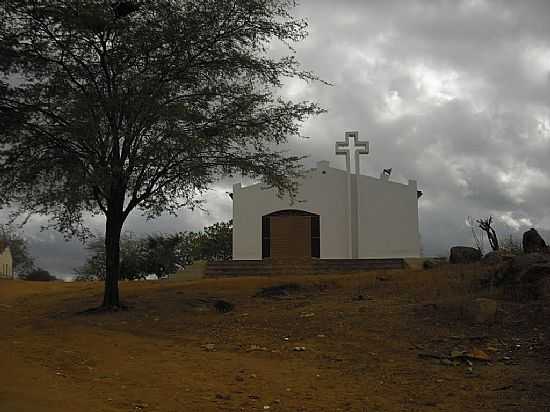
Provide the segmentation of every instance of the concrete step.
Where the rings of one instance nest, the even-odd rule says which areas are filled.
[[[401,269],[405,267],[404,259],[307,259],[287,260],[289,261],[267,259],[259,261],[234,261],[212,262],[207,265],[206,272],[206,276],[218,277],[219,276],[248,276],[255,275],[259,276],[280,275],[300,275],[305,274],[344,273],[384,269]]]

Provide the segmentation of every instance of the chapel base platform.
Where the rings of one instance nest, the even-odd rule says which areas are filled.
[[[405,260],[401,258],[390,258],[386,259],[309,259],[275,260],[268,259],[262,260],[234,260],[208,263],[205,270],[205,277],[258,276],[293,275],[342,274],[375,270],[398,269],[404,269],[406,266]]]

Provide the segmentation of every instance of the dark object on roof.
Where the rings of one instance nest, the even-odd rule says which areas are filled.
[[[417,199],[418,199],[423,195],[423,191],[419,190],[417,190]]]

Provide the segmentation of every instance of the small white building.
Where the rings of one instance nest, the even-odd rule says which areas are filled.
[[[358,132],[346,132],[346,141],[336,143],[336,153],[346,155],[347,172],[331,167],[328,161],[319,161],[316,168],[308,171],[300,183],[299,192],[294,202],[287,198],[279,198],[275,189],[266,189],[261,183],[243,187],[239,184],[233,185],[233,260],[248,260],[301,258],[340,259],[404,258],[420,257],[421,252],[418,216],[418,199],[422,193],[418,191],[416,180],[410,180],[405,184],[391,181],[387,170],[379,178],[363,175],[352,174],[350,168],[351,153],[355,151],[355,170],[359,170],[359,155],[368,153],[368,142],[357,141]],[[354,146],[350,146],[349,137],[354,138]]]
[[[13,261],[11,251],[9,245],[4,241],[0,241],[0,278],[8,278],[12,279],[14,275],[13,270]]]

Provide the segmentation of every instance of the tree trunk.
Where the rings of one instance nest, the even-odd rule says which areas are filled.
[[[121,232],[124,220],[123,217],[123,201],[118,200],[111,203],[108,208],[106,219],[105,244],[106,270],[104,296],[102,307],[105,309],[117,309],[123,306],[120,304],[118,284],[120,272],[120,244]]]
[[[489,241],[493,251],[498,251],[499,249],[499,244],[495,229],[489,228],[491,229],[489,233],[488,231],[488,235]]]

